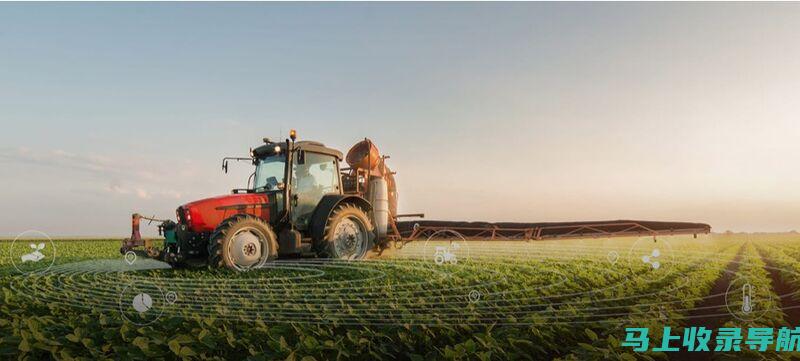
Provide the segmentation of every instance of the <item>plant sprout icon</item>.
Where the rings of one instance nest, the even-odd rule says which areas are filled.
[[[660,262],[654,259],[658,258],[660,256],[660,252],[657,248],[652,251],[651,255],[648,255],[642,256],[642,261],[651,265],[653,269],[658,269],[660,266]]]
[[[45,248],[45,244],[41,243],[37,244],[31,243],[30,246],[34,251],[28,254],[22,255],[21,258],[22,262],[37,262],[46,257],[40,252]]]
[[[452,264],[457,264],[457,256],[453,251],[457,250],[461,247],[457,243],[456,244],[452,244],[446,247],[442,246],[435,247],[434,260],[437,265],[442,265],[446,262]]]

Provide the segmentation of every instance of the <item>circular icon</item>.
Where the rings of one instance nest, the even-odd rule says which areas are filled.
[[[149,311],[152,307],[152,299],[150,295],[146,293],[140,293],[134,297],[132,302],[132,306],[137,312],[143,313]]]
[[[757,287],[746,277],[740,277],[731,281],[726,292],[725,297],[726,308],[731,315],[743,321],[753,321],[763,316],[767,310],[775,307],[767,305],[770,300],[769,290],[764,287]]]
[[[50,237],[46,233],[34,230],[29,230],[19,234],[12,242],[9,251],[9,257],[12,264],[19,273],[26,275],[37,273],[43,273],[49,270],[55,262],[56,254],[56,249],[55,244]],[[33,239],[25,239],[32,236]]]
[[[660,256],[660,251],[658,248],[654,248],[651,252],[651,254],[642,256],[642,259],[643,263],[651,264],[650,265],[653,269],[657,269],[660,268],[660,261],[658,261],[658,260]]]
[[[177,300],[177,295],[174,291],[170,291],[166,293],[165,298],[167,303],[170,304],[174,304]]]
[[[150,281],[145,280],[141,280],[127,285],[120,294],[119,303],[119,308],[123,318],[133,323],[141,326],[146,325],[155,321],[160,317],[163,312],[163,307],[166,302],[165,297],[159,286]]]
[[[607,256],[608,261],[613,265],[615,265],[615,264],[619,258],[619,253],[615,251],[610,251]]]
[[[127,264],[130,265],[134,265],[132,264],[136,261],[137,257],[136,253],[132,251],[127,251],[124,256],[124,258]]]
[[[454,266],[460,263],[470,260],[469,246],[464,237],[457,231],[446,229],[435,231],[430,235],[424,244],[422,256],[428,261],[430,261],[435,265],[440,267],[447,268],[446,266]]]
[[[480,299],[481,298],[481,294],[480,292],[476,290],[471,290],[468,296],[471,303],[477,303]]]
[[[657,239],[653,237],[640,237],[632,245],[625,260],[633,273],[655,280],[662,278],[669,273],[665,270],[676,263],[671,245],[666,239]]]

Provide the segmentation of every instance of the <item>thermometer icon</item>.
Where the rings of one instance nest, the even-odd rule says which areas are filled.
[[[745,283],[742,288],[743,303],[742,307],[742,311],[745,313],[750,313],[752,310],[752,287],[749,283]]]

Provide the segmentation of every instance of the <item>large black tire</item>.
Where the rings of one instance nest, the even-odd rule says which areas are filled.
[[[364,210],[350,203],[344,203],[337,206],[331,213],[326,223],[324,234],[324,239],[315,241],[319,257],[350,260],[369,258],[373,253],[375,235],[374,228],[370,218]]]
[[[237,215],[220,223],[210,237],[208,247],[208,265],[212,267],[225,267],[241,271],[246,271],[253,268],[257,268],[277,257],[277,238],[270,225],[260,219],[251,216]]]

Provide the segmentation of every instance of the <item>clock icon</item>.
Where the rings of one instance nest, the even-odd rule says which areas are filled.
[[[152,308],[153,303],[152,299],[150,295],[146,293],[139,293],[133,298],[132,305],[133,308],[140,313],[144,313],[148,311]]]
[[[119,310],[123,318],[128,321],[140,326],[146,325],[158,320],[163,313],[166,301],[164,294],[159,285],[151,280],[141,279],[126,285],[120,293],[118,302]]]

